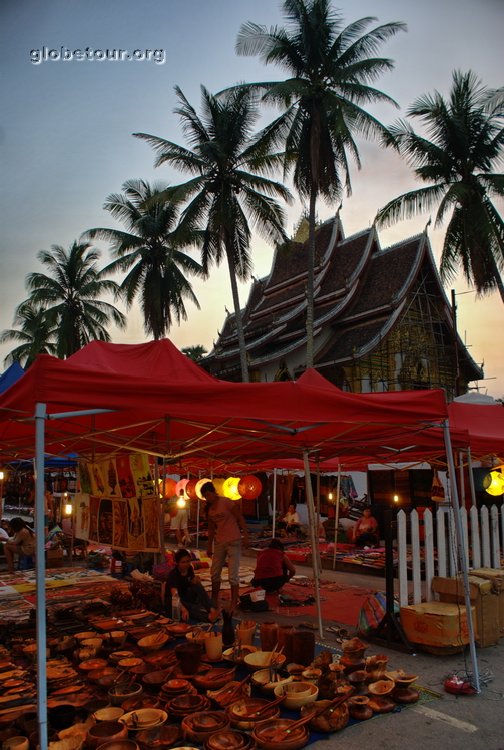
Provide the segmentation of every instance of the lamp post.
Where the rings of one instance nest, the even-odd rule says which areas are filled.
[[[1,513],[3,517],[3,492],[4,472],[0,470],[0,497]]]
[[[69,517],[70,529],[70,566],[72,565],[73,555],[74,538],[73,517],[72,519],[73,511],[73,505],[69,497],[67,491],[64,494],[64,514]]]

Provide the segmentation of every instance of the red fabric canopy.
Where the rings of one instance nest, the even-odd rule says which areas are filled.
[[[46,404],[48,415],[94,409],[110,409],[109,413],[46,420],[46,452],[56,454],[77,453],[86,457],[121,450],[147,452],[181,464],[192,459],[201,461],[253,465],[259,461],[284,457],[300,457],[306,449],[316,459],[332,458],[346,452],[370,454],[370,447],[391,440],[411,442],[412,431],[420,433],[433,423],[438,424],[448,416],[444,393],[439,390],[359,395],[342,392],[314,371],[309,371],[296,382],[247,384],[218,381],[203,371],[166,340],[137,345],[121,345],[96,342],[64,361],[42,354],[23,377],[0,398],[0,448],[5,457],[27,458],[34,454],[34,428],[32,420],[36,403]]]

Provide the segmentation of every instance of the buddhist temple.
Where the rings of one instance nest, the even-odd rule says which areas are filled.
[[[381,247],[376,227],[372,227],[346,238],[340,218],[336,217],[319,225],[316,234],[315,267],[314,366],[326,378],[342,389],[356,393],[438,388],[444,388],[449,399],[467,391],[470,382],[483,378],[483,371],[472,359],[457,333],[453,310],[442,286],[426,232],[385,248]],[[308,242],[307,220],[302,220],[294,239],[276,249],[270,274],[253,282],[246,305],[242,312],[250,381],[255,382],[295,379],[306,369],[306,293]],[[201,364],[220,379],[235,381],[241,380],[239,353],[234,314],[229,313],[211,351]]]

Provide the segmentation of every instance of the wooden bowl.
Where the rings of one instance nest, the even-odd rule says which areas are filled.
[[[138,657],[129,657],[121,659],[117,662],[117,666],[122,670],[126,669],[127,670],[132,669],[130,668],[136,667],[143,663],[142,659]]]
[[[138,697],[143,693],[143,686],[138,683],[134,683],[128,686],[123,686],[119,683],[112,686],[108,691],[108,695],[110,702],[113,706],[120,706],[127,698]]]
[[[173,724],[164,724],[164,725],[141,731],[136,735],[136,739],[142,750],[151,750],[151,748],[165,748],[170,747],[174,744],[181,738],[182,734],[180,726]]]
[[[152,728],[160,725],[166,722],[168,716],[165,710],[153,708],[142,708],[125,714],[120,718],[120,722],[124,724],[131,731],[138,731]]]
[[[138,750],[138,744],[134,740],[128,739],[117,739],[108,741],[100,745],[100,750]]]
[[[81,671],[87,674],[95,670],[102,669],[108,667],[107,660],[98,658],[93,658],[81,662],[78,666]]]
[[[84,640],[92,638],[98,637],[98,633],[95,631],[83,631],[74,635],[74,637],[78,642],[82,642]]]
[[[229,729],[216,732],[208,738],[205,744],[205,750],[249,750],[253,745],[253,741],[251,737],[244,733]]]
[[[111,663],[116,665],[123,659],[130,658],[134,658],[134,652],[127,650],[120,650],[111,652],[108,656],[108,659]]]
[[[125,712],[123,708],[118,706],[109,706],[99,709],[92,714],[97,722],[104,721],[117,721]]]
[[[160,703],[157,696],[145,694],[142,694],[137,697],[127,698],[121,705],[125,713],[142,708],[160,708]]]
[[[137,644],[140,649],[146,653],[157,651],[163,648],[170,639],[170,635],[160,630],[159,632],[148,635],[140,639]]]
[[[107,633],[105,637],[109,642],[115,646],[119,646],[119,647],[123,646],[126,641],[127,637],[127,632],[123,630],[112,630]]]
[[[279,685],[275,687],[274,692],[276,697],[284,697],[282,704],[285,708],[293,710],[299,709],[306,704],[317,701],[319,691],[317,686],[309,682],[293,682],[283,685]]]
[[[268,709],[266,708],[270,702],[269,700],[260,698],[245,698],[235,702],[227,708],[227,714],[230,720],[231,726],[243,730],[252,730],[258,722],[274,718],[280,716],[280,709],[278,705],[272,706]],[[264,709],[258,717],[253,716],[254,712],[263,709]]]
[[[244,664],[252,671],[268,668],[273,659],[276,669],[282,668],[286,661],[286,656],[283,654],[276,654],[270,651],[256,651],[244,656]]]
[[[87,679],[92,682],[98,684],[100,679],[104,677],[110,677],[114,679],[121,673],[116,667],[108,666],[107,666],[87,672]]]
[[[325,707],[330,710],[321,713],[314,717],[309,723],[309,727],[313,730],[318,732],[329,733],[339,731],[345,727],[349,721],[349,713],[347,704],[345,701],[334,709],[332,700],[320,700],[311,704],[307,704],[301,708],[300,715],[303,717],[314,710],[321,710]]]
[[[158,689],[166,682],[170,674],[170,670],[154,670],[156,671],[151,671],[145,674],[141,677],[142,684],[147,688]]]
[[[278,675],[279,679],[275,682],[271,681],[270,669],[264,669],[254,672],[251,678],[251,682],[260,689],[263,693],[273,694],[276,687],[282,685],[293,682],[294,678],[293,676],[286,673]]]
[[[96,724],[89,729],[87,734],[86,741],[87,746],[92,750],[107,742],[114,740],[125,740],[128,736],[128,729],[125,724],[118,721],[104,721]]]
[[[210,699],[202,695],[194,694],[184,694],[171,699],[166,705],[166,709],[172,719],[181,719],[190,714],[206,711],[210,708]]]
[[[235,667],[230,668],[213,668],[202,674],[197,674],[191,677],[191,681],[199,690],[218,690],[234,679]]]
[[[291,734],[286,734],[278,740],[279,730],[287,729],[294,723],[294,719],[271,719],[257,724],[253,731],[252,736],[257,746],[265,750],[299,750],[307,744],[309,739],[309,731],[305,725],[298,727],[293,730]]]
[[[229,728],[229,719],[224,712],[198,712],[188,716],[184,717],[181,724],[184,737],[191,741],[203,743],[207,741],[210,736],[216,732]]]
[[[374,696],[382,696],[387,695],[393,691],[396,686],[395,682],[389,679],[384,679],[368,684],[368,692]]]
[[[239,664],[243,663],[245,656],[249,654],[257,652],[258,648],[254,646],[243,644],[236,651],[234,647],[224,650],[222,656],[224,660]]]

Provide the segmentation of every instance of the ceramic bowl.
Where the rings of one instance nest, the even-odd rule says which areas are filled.
[[[260,688],[262,692],[272,694],[277,686],[293,682],[294,676],[287,673],[283,673],[277,674],[277,681],[273,682],[271,680],[271,674],[269,669],[264,669],[254,672],[251,678],[251,682],[256,686]]]
[[[288,730],[290,726],[295,722],[291,719],[271,719],[257,724],[253,731],[252,736],[257,746],[265,750],[299,750],[307,744],[309,739],[309,731],[305,725],[299,727],[293,730],[291,734],[282,734],[282,730]]]
[[[286,657],[284,654],[280,654],[269,651],[256,651],[249,654],[244,657],[244,663],[252,671],[263,669],[270,666],[272,661],[274,662],[276,668],[278,669],[283,667],[286,661]]]
[[[282,703],[285,708],[296,710],[309,703],[317,701],[319,691],[317,686],[312,683],[306,682],[294,682],[283,685],[279,685],[274,689],[275,697],[285,696]]]
[[[143,652],[147,653],[157,651],[163,648],[166,643],[170,640],[170,636],[166,633],[162,631],[158,631],[157,633],[153,633],[144,637],[139,640],[137,645]]]

